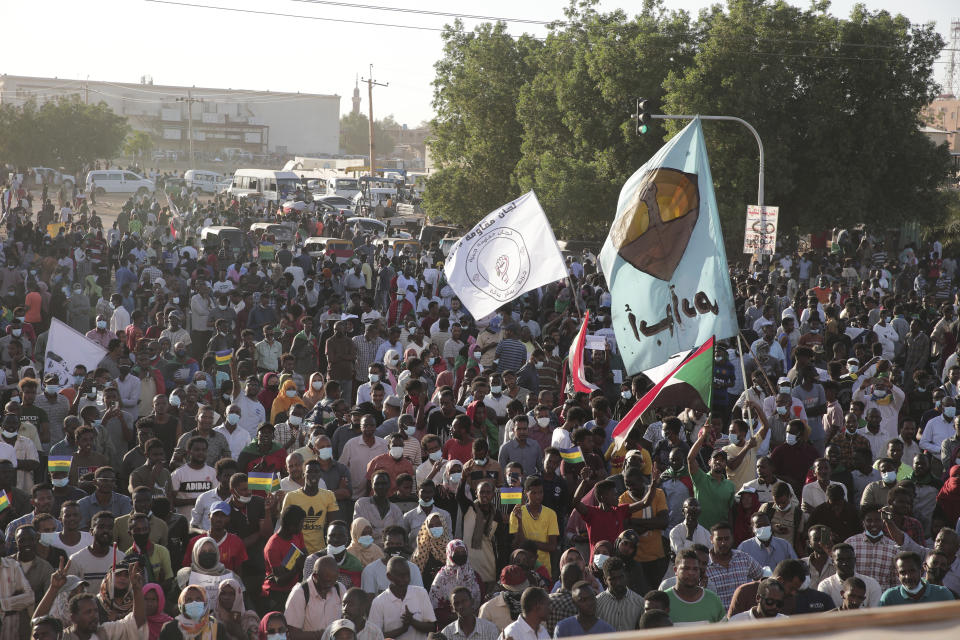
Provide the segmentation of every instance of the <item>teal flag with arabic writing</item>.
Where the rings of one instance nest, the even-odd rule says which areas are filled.
[[[612,320],[620,352],[628,373],[632,375],[664,363],[673,355],[704,343],[712,336],[722,339],[736,335],[738,328],[717,206],[700,119],[696,118],[665,145],[624,184],[619,197],[616,216],[600,255],[600,263],[609,285],[612,299]]]

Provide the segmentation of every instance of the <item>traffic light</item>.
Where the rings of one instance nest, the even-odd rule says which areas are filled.
[[[652,116],[648,112],[649,106],[649,100],[642,98],[637,98],[636,103],[636,112],[635,116],[636,120],[636,129],[637,135],[645,134],[648,130],[648,125]]]

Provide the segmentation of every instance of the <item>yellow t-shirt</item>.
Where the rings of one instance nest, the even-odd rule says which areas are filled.
[[[635,560],[639,562],[649,562],[665,556],[662,540],[664,530],[649,530],[638,534],[639,538]],[[659,512],[668,510],[665,494],[661,489],[656,489],[652,506],[643,509],[633,514],[636,519],[648,519],[653,517]],[[643,496],[635,497],[631,496],[630,492],[626,491],[619,498],[619,504],[631,504],[640,500]],[[626,522],[624,526],[630,526]]]
[[[548,507],[542,505],[540,515],[535,520],[530,514],[525,504],[522,508],[522,524],[525,538],[536,542],[547,543],[549,536],[559,536],[558,522],[555,512]],[[540,550],[538,554],[538,562],[551,572],[551,558],[548,552]],[[509,533],[514,534],[518,532],[519,526],[515,513],[511,511],[509,526]]]
[[[616,475],[622,473],[625,463],[625,457],[628,452],[625,443],[617,447],[616,442],[612,442],[609,446],[604,456],[606,460],[610,462],[611,468],[610,475]],[[642,463],[641,470],[644,475],[650,476],[652,472],[652,460],[650,454],[644,448],[640,448],[642,459]]]
[[[334,492],[324,489],[319,489],[318,494],[313,496],[307,496],[302,489],[285,494],[281,511],[289,505],[297,505],[305,511],[306,515],[302,531],[307,555],[318,551],[326,546],[325,537],[325,529],[329,513],[338,511],[338,507]]]

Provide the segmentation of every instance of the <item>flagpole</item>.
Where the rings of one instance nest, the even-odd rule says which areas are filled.
[[[741,340],[741,336],[738,331],[737,340],[737,347],[739,355],[739,362],[747,400],[746,405],[748,424],[751,438],[753,434],[752,415],[749,398],[749,382],[746,377],[745,367]]]

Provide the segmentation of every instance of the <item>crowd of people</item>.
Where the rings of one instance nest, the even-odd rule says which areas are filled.
[[[0,438],[2,640],[56,638],[258,640],[529,640],[687,624],[747,620],[954,599],[960,590],[960,424],[956,416],[960,379],[955,263],[933,245],[889,255],[869,236],[836,243],[836,251],[785,255],[730,268],[741,332],[715,349],[712,407],[653,407],[620,438],[613,430],[653,383],[624,370],[611,320],[611,299],[593,252],[566,256],[570,278],[535,290],[483,318],[472,318],[442,276],[443,255],[437,244],[397,252],[334,214],[261,210],[242,200],[197,201],[186,195],[176,212],[151,197],[129,199],[109,229],[86,201],[30,209],[22,198],[9,201],[0,268],[0,383],[4,404]],[[64,321],[106,351],[102,360],[58,375],[46,362],[52,320]],[[201,227],[226,224],[246,231],[257,220],[288,224],[296,239],[261,255],[264,238],[250,237],[239,247],[201,244]],[[605,348],[584,353],[593,393],[573,392],[566,356],[587,309]],[[351,240],[352,258],[304,253],[303,239],[321,234]],[[54,236],[35,219],[42,212],[61,223]]]

